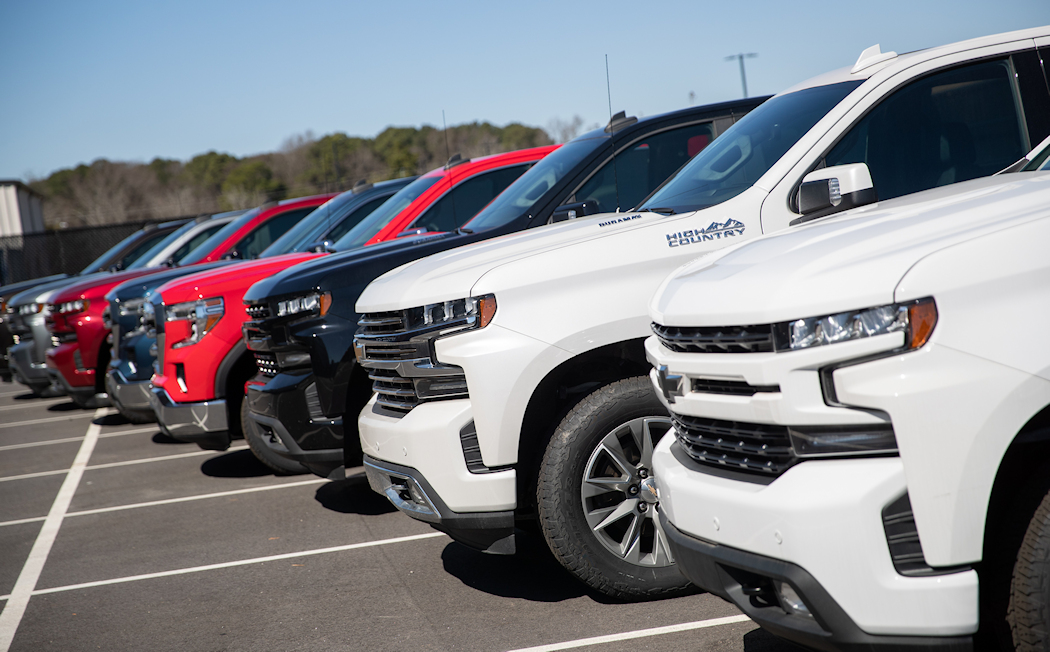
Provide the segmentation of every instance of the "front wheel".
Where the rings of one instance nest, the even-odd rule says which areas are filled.
[[[1046,494],[1032,517],[1017,555],[1012,575],[1007,619],[1012,633],[1014,646],[1016,650],[1043,651],[1050,652],[1050,494]]]
[[[276,435],[268,432],[264,433],[259,425],[249,418],[248,401],[243,399],[240,410],[240,422],[244,438],[253,454],[266,466],[276,473],[284,475],[295,475],[307,473],[309,470],[299,462],[285,458],[275,453],[264,439],[275,439]]]
[[[575,406],[559,425],[543,457],[538,476],[537,499],[541,529],[553,553],[563,565],[587,585],[610,596],[630,600],[651,599],[685,593],[690,585],[677,569],[657,516],[658,504],[652,472],[652,453],[656,443],[671,429],[671,421],[646,376],[624,379],[596,390]]]

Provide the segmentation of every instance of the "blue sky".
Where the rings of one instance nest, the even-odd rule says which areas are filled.
[[[528,2],[236,2],[181,0],[177,2],[5,2],[0,43],[0,179],[38,177],[99,158],[144,162],[158,156],[183,160],[212,149],[240,156],[278,149],[285,138],[311,130],[317,136],[336,131],[371,137],[388,126],[440,125],[443,109],[449,124],[486,120],[500,125],[515,121],[542,127],[580,114],[586,125],[608,121],[604,56],[609,56],[613,110],[642,116],[687,106],[691,90],[698,105],[742,96],[738,66],[723,57],[740,52],[759,53],[746,62],[750,95],[772,94],[808,77],[853,63],[867,45],[903,52],[988,34],[1050,24],[1050,3],[1045,0],[964,0],[855,2],[621,2],[616,0],[588,3],[540,0]]]

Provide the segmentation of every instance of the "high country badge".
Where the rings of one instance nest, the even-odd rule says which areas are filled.
[[[666,234],[668,247],[678,247],[700,242],[738,236],[744,232],[745,224],[728,217],[725,223],[712,222],[706,229],[698,229]]]

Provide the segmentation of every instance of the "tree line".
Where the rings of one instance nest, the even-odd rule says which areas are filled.
[[[185,162],[157,157],[147,164],[102,160],[56,171],[45,179],[31,180],[29,185],[44,196],[44,217],[48,228],[87,226],[192,215],[253,207],[267,201],[348,189],[361,179],[371,182],[423,173],[444,164],[450,153],[473,157],[550,144],[553,139],[542,129],[514,123],[501,127],[482,121],[439,129],[432,127],[389,127],[373,138],[357,137],[338,132],[317,138],[310,132],[286,139],[278,151],[240,158],[211,150]]]

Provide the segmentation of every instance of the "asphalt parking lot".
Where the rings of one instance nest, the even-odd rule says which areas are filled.
[[[642,604],[621,604],[589,591],[559,567],[536,537],[523,537],[515,557],[483,556],[400,514],[362,480],[330,482],[308,476],[276,477],[254,459],[241,441],[225,453],[208,452],[164,437],[155,427],[130,424],[110,409],[82,411],[67,399],[38,399],[15,384],[3,383],[0,392],[0,651],[75,650],[478,650],[703,650],[769,652],[799,649],[770,637],[723,600],[704,594]]]

